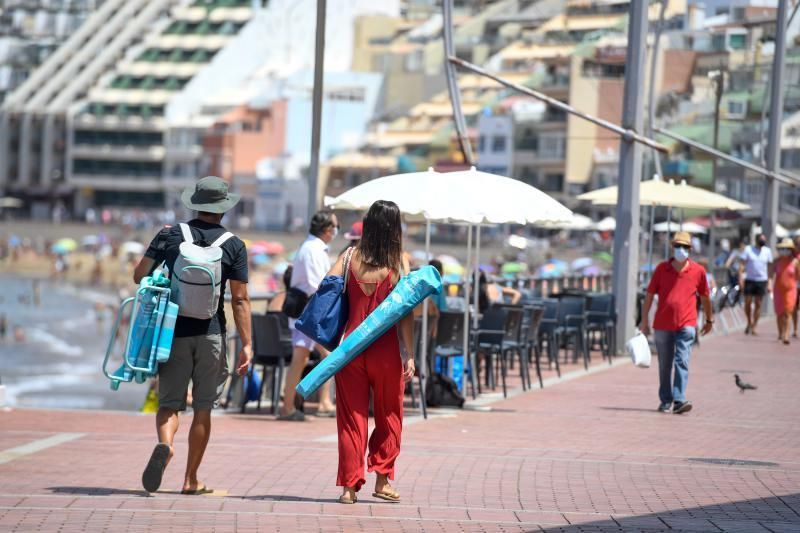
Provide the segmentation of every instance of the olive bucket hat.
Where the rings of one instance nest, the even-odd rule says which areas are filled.
[[[215,176],[206,176],[198,181],[194,187],[187,187],[182,193],[181,198],[185,206],[191,210],[212,213],[225,213],[237,204],[240,199],[240,194],[228,193],[228,184],[220,178]]]

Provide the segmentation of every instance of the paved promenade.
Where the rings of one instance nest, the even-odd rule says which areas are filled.
[[[759,338],[734,335],[706,340],[692,358],[689,394],[696,410],[681,416],[656,413],[657,369],[641,370],[624,363],[552,386],[491,403],[491,410],[439,411],[428,422],[408,416],[395,486],[404,495],[402,504],[384,502],[371,498],[371,474],[356,506],[337,505],[335,420],[315,419],[303,424],[277,422],[268,415],[226,415],[215,417],[212,439],[201,474],[215,494],[206,496],[181,496],[173,491],[180,488],[185,452],[185,425],[180,431],[176,459],[165,474],[164,491],[148,498],[139,487],[141,471],[154,443],[152,416],[91,412],[22,410],[0,413],[0,531],[260,531],[418,531],[747,531],[800,532],[800,342],[787,348],[775,342],[771,323],[764,323]],[[734,385],[734,372],[760,388],[742,395]]]

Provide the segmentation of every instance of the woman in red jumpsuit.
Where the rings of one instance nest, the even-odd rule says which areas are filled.
[[[414,376],[415,369],[413,351],[413,315],[409,315],[377,340],[336,375],[337,420],[339,459],[337,486],[344,487],[339,503],[350,504],[357,502],[356,494],[365,482],[364,457],[368,449],[367,470],[377,474],[373,496],[387,501],[400,501],[400,496],[388,482],[394,479],[394,465],[400,451],[403,409],[404,384]],[[397,205],[389,201],[375,201],[364,218],[362,238],[351,256],[346,292],[349,304],[349,316],[344,335],[348,335],[389,295],[402,273],[408,270],[407,262],[403,259],[401,217]],[[370,389],[372,390],[375,428],[368,441],[368,424]],[[331,275],[343,275],[344,253],[330,271]]]

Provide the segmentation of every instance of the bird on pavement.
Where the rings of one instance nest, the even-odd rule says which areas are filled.
[[[746,390],[755,390],[758,388],[757,387],[751,384],[746,383],[742,381],[741,382],[740,375],[736,374],[734,375],[735,379],[735,383],[742,393]]]

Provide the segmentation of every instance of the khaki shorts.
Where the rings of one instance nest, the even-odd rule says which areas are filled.
[[[158,386],[159,406],[177,411],[186,411],[186,398],[190,379],[192,383],[192,406],[194,410],[211,410],[218,402],[229,374],[225,337],[219,334],[174,338],[169,360],[159,366],[159,381]]]

